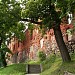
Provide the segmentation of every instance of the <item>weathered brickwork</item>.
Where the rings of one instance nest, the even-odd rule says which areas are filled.
[[[44,33],[46,33],[43,37],[42,34],[39,29],[40,28],[36,27],[35,28],[32,33],[32,35],[30,35],[30,31],[27,29],[25,33],[25,39],[23,41],[19,42],[17,38],[15,37],[12,38],[8,46],[13,53],[14,54],[13,59],[13,61],[17,62],[21,62],[25,60],[27,58],[33,59],[37,60],[37,55],[38,51],[43,50],[46,54],[47,55],[53,52],[54,53],[56,53],[58,51],[58,47],[56,42],[54,33],[53,29],[48,30]],[[68,24],[64,25],[66,24],[61,24],[60,27],[62,32],[63,38],[65,42],[68,42],[69,38],[67,37],[69,37],[67,33],[68,28],[69,29],[72,29],[74,27],[71,25],[66,25]],[[18,61],[15,61],[16,60]]]

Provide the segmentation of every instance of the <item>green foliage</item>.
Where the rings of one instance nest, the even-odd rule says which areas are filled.
[[[24,33],[25,33],[24,29],[25,31],[25,27],[24,23],[20,22],[17,22],[16,29],[14,25],[11,29],[10,28],[9,34],[12,34],[10,35],[15,34],[12,36],[16,36],[20,41],[24,39],[25,37]]]
[[[30,23],[28,23],[28,28],[30,31],[31,36],[35,27],[34,24]]]
[[[31,30],[33,30],[35,28],[34,25],[35,24],[29,23],[28,25],[28,29]]]
[[[44,61],[46,59],[46,55],[43,51],[39,51],[39,53],[38,53],[40,61]]]
[[[22,10],[20,6],[20,3],[15,1],[16,0],[10,0],[12,1],[8,0],[1,0],[0,3],[0,37],[2,40],[2,42],[4,42],[8,39],[6,38],[10,38],[10,37],[14,32],[14,36],[15,34],[19,39],[23,38],[23,31],[25,28],[24,24],[21,22],[20,23],[21,17],[21,10]]]
[[[4,53],[5,54],[7,53],[5,52],[11,53],[12,55],[12,53],[8,47],[6,46],[2,46],[4,47],[0,48],[0,52],[3,51]]]
[[[37,16],[38,11],[37,8],[38,10],[37,3],[37,2],[32,0],[30,1],[26,4],[26,6],[25,11],[26,9],[25,15],[28,15],[26,16],[32,19],[36,19],[37,21],[38,17],[38,14]]]
[[[62,0],[64,1],[56,0],[30,0],[26,1],[26,7],[23,11],[22,13],[23,13],[24,18],[28,18],[32,20],[37,21],[39,19],[41,19],[42,20],[44,25],[46,26],[44,27],[48,27],[51,28],[55,26],[60,25],[61,19],[65,16],[67,16],[67,13],[70,12],[74,12],[75,8],[75,1],[73,0]]]
[[[17,37],[21,39],[22,38],[24,38],[22,30],[23,32],[24,28],[24,24],[19,22],[21,19],[22,18],[28,19],[36,21],[38,21],[38,19],[41,19],[42,21],[45,26],[43,27],[48,28],[46,27],[51,28],[60,24],[61,20],[64,15],[67,15],[67,12],[74,10],[75,10],[75,1],[73,0],[67,0],[63,1],[57,0],[26,0],[22,1],[24,0],[19,1],[11,0],[1,0],[0,3],[0,37],[4,40],[5,40],[12,35],[13,32]],[[60,11],[60,15],[59,13],[58,11],[57,13],[57,9],[61,10]],[[21,7],[21,5],[23,6],[25,7]],[[6,35],[7,34],[9,35]]]

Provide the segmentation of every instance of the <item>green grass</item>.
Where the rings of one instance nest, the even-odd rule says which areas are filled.
[[[26,71],[26,64],[40,64],[41,63],[43,68],[43,70],[41,74],[39,75],[64,75],[64,72],[67,71],[71,73],[75,74],[75,54],[71,54],[72,61],[70,62],[65,62],[63,63],[60,55],[50,55],[46,60],[42,62],[33,61],[29,61],[23,64],[24,63],[10,65],[5,68],[0,68],[0,75],[25,75]]]
[[[14,64],[10,65],[5,68],[0,68],[0,75],[25,75],[26,71],[26,64],[40,64],[40,62],[34,61],[29,61],[24,63]]]
[[[30,64],[38,64],[39,66],[40,62],[40,61],[31,60],[25,63]]]
[[[25,71],[26,67],[25,69],[25,64],[12,64],[14,65],[10,65],[5,68],[0,68],[0,75],[25,75],[26,69]]]
[[[58,56],[54,55],[53,55],[49,57],[43,62],[42,61],[43,69],[43,73],[42,71],[41,75],[64,75],[64,73],[65,71],[75,74],[75,54],[73,54],[72,56],[71,54],[72,61],[70,62],[64,62],[63,64],[61,57],[61,56],[56,55]]]

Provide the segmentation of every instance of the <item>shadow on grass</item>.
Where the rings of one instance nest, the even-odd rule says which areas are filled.
[[[52,73],[53,73],[62,65],[61,58],[58,59],[57,56],[53,56],[52,59],[54,61],[51,62],[49,62],[49,68],[44,70],[41,74],[42,75],[52,75]],[[53,75],[58,75],[56,73]],[[54,60],[53,59],[54,57]],[[48,66],[48,65],[47,64],[47,66]]]
[[[42,62],[43,70],[44,71],[50,68],[55,61],[56,59],[56,55],[53,55],[49,56],[46,60]]]
[[[55,69],[55,70],[53,70],[53,72],[48,73],[47,75],[64,75],[65,72],[69,72],[69,73],[72,73],[75,74],[75,54],[74,55],[71,55],[71,59],[73,60],[71,62],[62,62],[62,60],[59,61],[58,62],[55,62],[57,66],[58,65],[58,68]],[[59,64],[58,62],[60,62]],[[52,66],[54,66],[53,64]],[[52,69],[52,67],[50,67]],[[57,63],[58,63],[58,64]]]
[[[58,65],[58,69],[57,67],[55,71],[54,69],[52,73],[51,71],[48,75],[51,73],[51,75],[64,75],[64,74],[66,71],[71,73],[75,74],[75,68],[74,64],[75,66],[75,61],[71,61],[73,62],[68,62],[62,63],[62,62]],[[52,69],[52,68],[51,67],[51,69]]]

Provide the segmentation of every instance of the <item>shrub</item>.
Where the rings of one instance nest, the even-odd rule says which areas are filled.
[[[39,51],[39,55],[38,53],[40,61],[44,61],[46,59],[46,55],[43,51]]]

